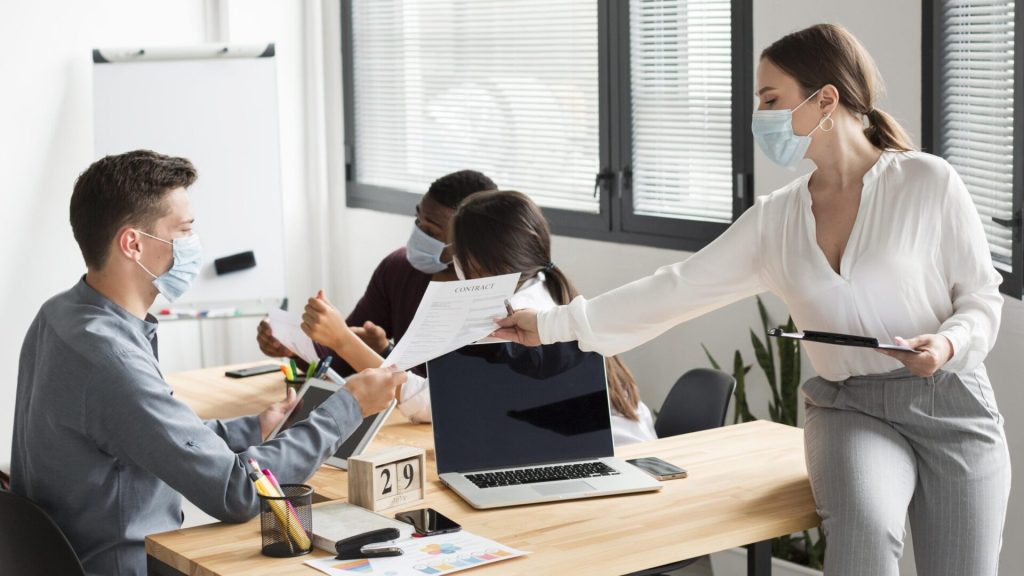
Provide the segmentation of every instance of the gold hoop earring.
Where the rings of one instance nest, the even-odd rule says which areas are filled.
[[[819,127],[825,132],[831,131],[834,127],[834,120],[832,119],[830,114],[827,114],[819,123]],[[828,128],[825,127],[825,122],[828,121]]]

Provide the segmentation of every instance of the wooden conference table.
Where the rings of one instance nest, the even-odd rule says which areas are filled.
[[[770,539],[819,525],[805,467],[802,430],[762,420],[615,449],[618,457],[656,456],[689,469],[689,478],[667,481],[658,492],[476,511],[437,480],[431,426],[410,423],[396,411],[369,447],[368,452],[395,445],[411,445],[427,449],[427,501],[406,508],[432,507],[461,524],[465,530],[532,553],[528,556],[470,570],[473,575],[503,574],[557,574],[618,575],[632,573],[739,546],[748,548],[748,574],[770,575]],[[299,558],[277,559],[261,556],[259,518],[240,524],[214,524],[151,535],[145,540],[151,574],[219,575],[224,574],[313,576],[319,573],[301,563],[313,557],[328,555],[320,550]],[[192,407],[201,418],[225,418],[255,413],[283,396],[283,380],[280,372],[237,380],[223,376],[227,366],[168,375],[177,397]],[[329,499],[347,499],[347,472],[324,465],[308,483]]]

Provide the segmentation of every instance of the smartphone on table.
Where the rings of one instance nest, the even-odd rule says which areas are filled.
[[[396,519],[410,524],[414,526],[415,531],[417,536],[428,536],[445,533],[454,532],[461,530],[461,526],[442,514],[431,508],[424,508],[405,512],[400,512],[395,515]]]
[[[627,462],[643,470],[660,481],[687,477],[687,471],[684,469],[669,463],[657,457],[642,457],[644,458],[629,459]]]

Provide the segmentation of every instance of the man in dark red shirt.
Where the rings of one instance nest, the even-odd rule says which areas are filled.
[[[389,337],[396,343],[402,338],[409,326],[430,281],[447,281],[456,279],[448,249],[448,224],[459,203],[473,193],[498,189],[493,181],[482,173],[471,170],[462,170],[444,176],[434,181],[416,208],[416,219],[407,245],[392,252],[378,264],[363,295],[345,321],[375,351],[386,357],[390,346]],[[289,357],[293,354],[275,339],[267,322],[263,320],[258,327],[257,339],[262,353],[274,357]],[[330,350],[318,346],[321,357],[333,355],[335,364],[347,368],[339,357]]]

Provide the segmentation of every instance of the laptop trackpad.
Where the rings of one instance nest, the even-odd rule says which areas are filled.
[[[584,481],[571,481],[569,482],[563,482],[548,484],[541,484],[533,486],[536,491],[542,495],[546,496],[593,491],[596,488]]]

